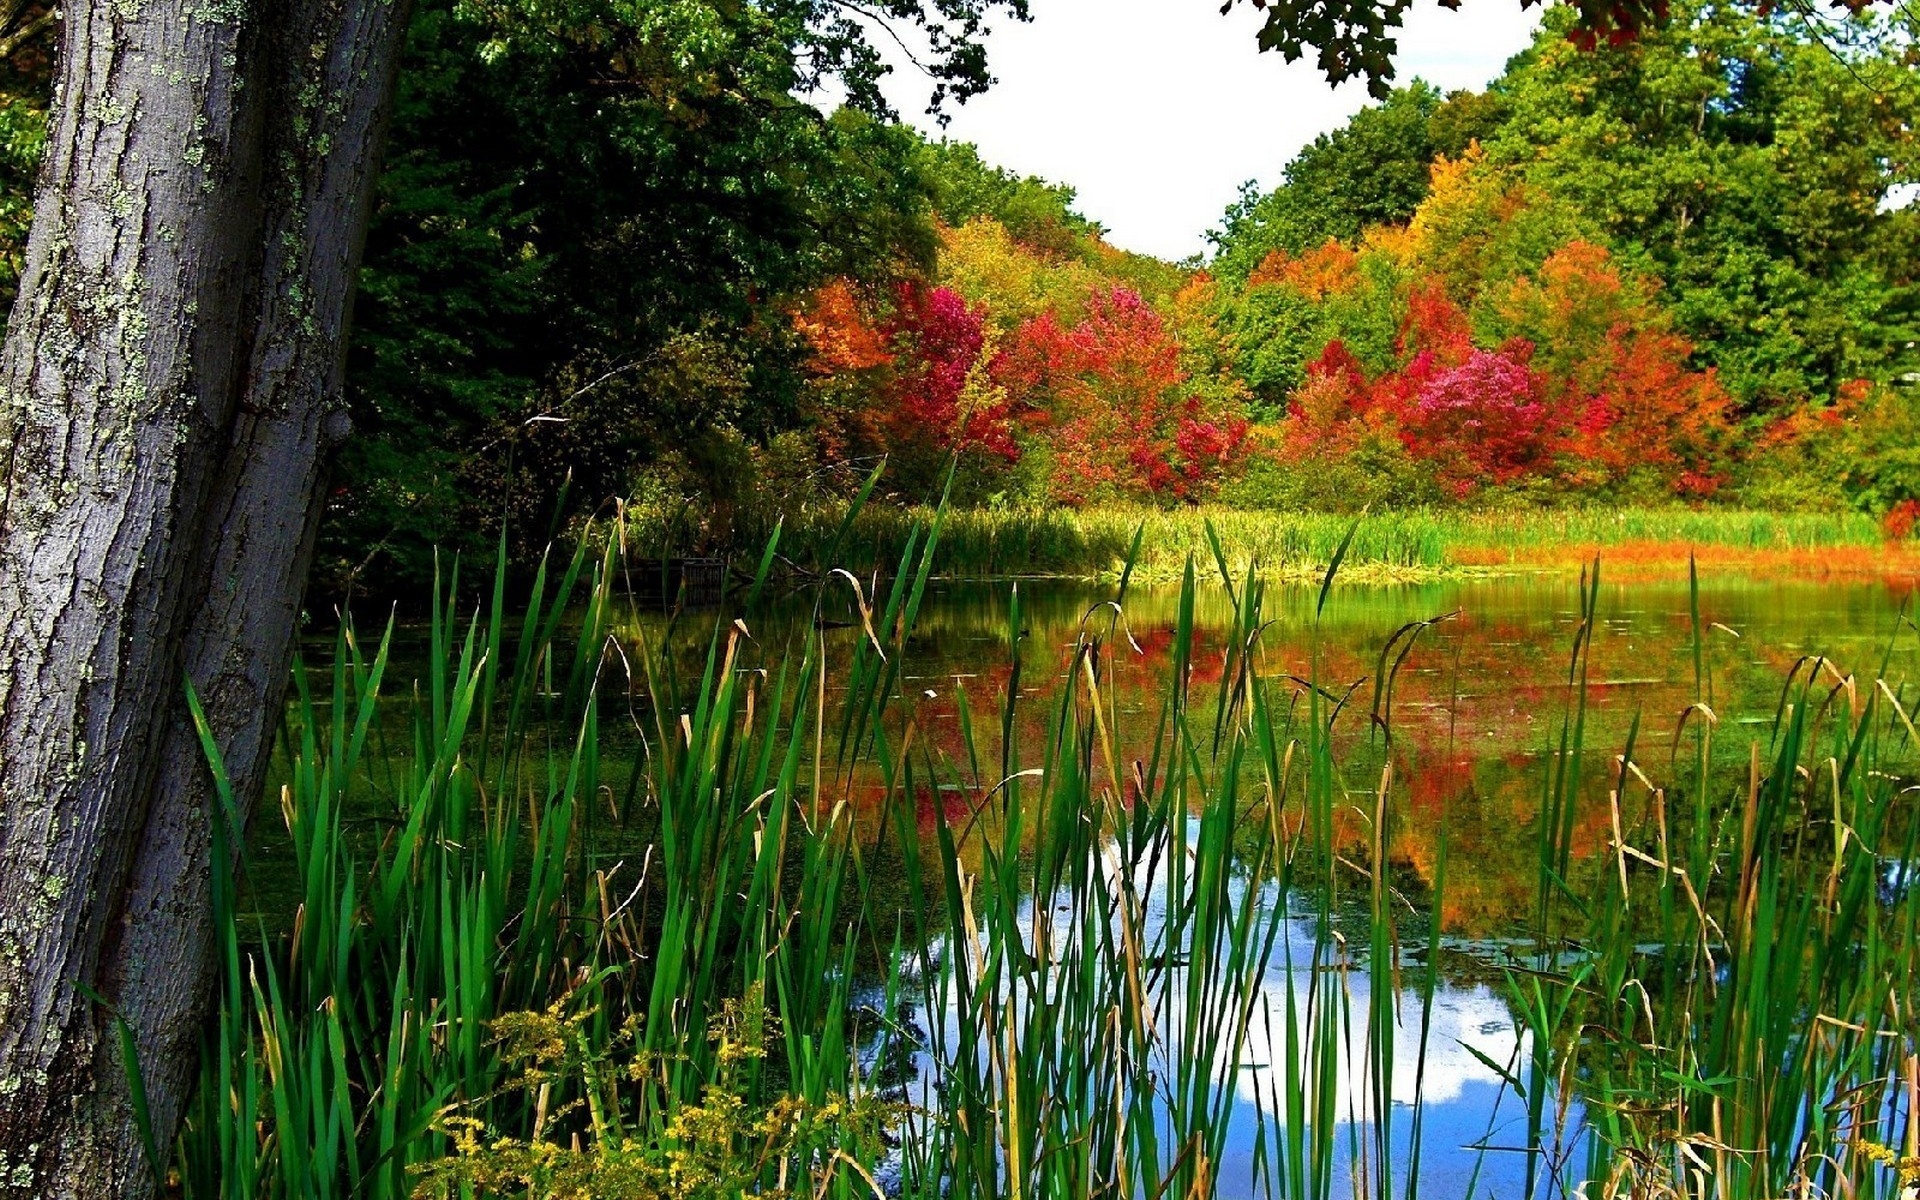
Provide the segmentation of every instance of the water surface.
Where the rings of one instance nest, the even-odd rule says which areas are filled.
[[[1843,705],[1880,677],[1905,696],[1920,646],[1906,615],[1910,587],[1829,581],[1705,579],[1695,594],[1686,583],[1601,585],[1593,638],[1579,689],[1569,672],[1583,601],[1578,578],[1546,576],[1335,589],[1322,610],[1318,588],[1272,587],[1254,650],[1260,676],[1283,705],[1320,689],[1352,801],[1337,829],[1340,850],[1364,860],[1383,770],[1391,765],[1391,837],[1386,852],[1413,931],[1437,920],[1443,953],[1428,963],[1419,937],[1402,962],[1403,973],[1435,972],[1429,1020],[1414,978],[1393,999],[1401,1048],[1391,1066],[1393,1173],[1403,1182],[1412,1163],[1412,1105],[1422,1105],[1419,1170],[1426,1195],[1522,1195],[1527,1176],[1563,1185],[1576,1181],[1514,1150],[1525,1141],[1525,1104],[1490,1063],[1520,1074],[1528,1047],[1508,1004],[1506,966],[1537,964],[1536,947],[1517,939],[1538,896],[1539,814],[1576,695],[1586,697],[1570,886],[1615,868],[1615,822],[1639,834],[1650,826],[1650,805],[1688,806],[1696,737],[1708,732],[1714,759],[1741,767],[1717,778],[1742,782],[1752,741],[1766,738],[1793,678],[1821,677],[1816,691]],[[1112,587],[1025,580],[1017,584],[934,584],[906,650],[900,695],[954,781],[919,797],[923,829],[964,818],[997,780],[1000,714],[1013,673],[1009,627],[1017,600],[1023,665],[1013,731],[1025,749],[1042,745],[1077,644],[1089,634],[1104,637],[1120,754],[1145,754],[1161,719],[1174,659],[1179,591],[1132,587],[1116,609]],[[1212,1064],[1219,1086],[1234,1093],[1228,1156],[1218,1165],[1223,1195],[1256,1193],[1256,1160],[1273,1161],[1286,1124],[1274,1074],[1273,1014],[1311,1005],[1313,988],[1336,978],[1349,1012],[1365,1014],[1373,989],[1394,985],[1368,972],[1364,911],[1355,916],[1352,949],[1332,954],[1314,900],[1251,882],[1267,906],[1287,905],[1284,935],[1261,985],[1264,1010],[1237,1060]],[[1234,598],[1221,588],[1200,593],[1189,674],[1196,722],[1208,722],[1225,669]],[[1359,1018],[1342,1056],[1335,1108],[1349,1127],[1340,1169],[1365,1160],[1374,1104],[1365,1022]],[[825,639],[831,654],[851,655],[864,630],[850,601]],[[1433,884],[1444,841],[1449,867],[1436,912]],[[1636,772],[1623,776],[1621,757],[1631,736]],[[940,1096],[922,1088],[915,1100],[937,1109]]]
[[[1830,704],[1855,703],[1872,680],[1884,677],[1910,710],[1920,645],[1908,613],[1910,584],[1706,577],[1695,595],[1685,582],[1602,584],[1583,681],[1569,680],[1583,603],[1579,578],[1544,574],[1399,586],[1336,586],[1324,601],[1314,586],[1271,585],[1261,607],[1265,622],[1247,646],[1270,706],[1303,730],[1314,702],[1330,724],[1344,803],[1335,810],[1330,851],[1354,865],[1350,892],[1332,901],[1245,875],[1234,886],[1281,920],[1282,935],[1259,982],[1260,1010],[1243,1046],[1206,1064],[1230,1111],[1227,1153],[1217,1166],[1222,1195],[1258,1194],[1256,1162],[1272,1162],[1285,1135],[1281,1016],[1338,998],[1355,1019],[1340,1048],[1331,1108],[1341,1126],[1339,1170],[1368,1161],[1380,1085],[1388,1091],[1392,1174],[1402,1180],[1413,1167],[1413,1105],[1420,1104],[1420,1187],[1425,1194],[1521,1196],[1527,1179],[1572,1183],[1513,1149],[1525,1140],[1525,1106],[1505,1079],[1530,1049],[1509,1001],[1509,968],[1539,963],[1525,935],[1539,892],[1540,820],[1576,696],[1586,705],[1567,885],[1576,894],[1617,867],[1615,829],[1643,839],[1660,805],[1687,810],[1696,737],[1710,733],[1718,786],[1740,787],[1752,741],[1766,738],[1792,678],[1816,676]],[[1102,692],[1123,779],[1151,755],[1174,683],[1179,589],[1030,581],[932,584],[902,648],[889,737],[911,727],[914,753],[931,761],[911,796],[924,863],[939,860],[933,841],[942,823],[966,837],[1007,766],[1038,763],[1078,648],[1090,636],[1101,640]],[[808,643],[825,650],[828,710],[869,631],[853,584],[833,579],[820,604],[800,593],[743,616],[754,640],[741,668],[778,672],[782,660]],[[1220,585],[1198,590],[1188,662],[1189,719],[1202,738],[1218,718],[1236,597]],[[610,670],[604,676],[600,776],[616,787],[628,779],[660,717],[651,697]],[[1376,814],[1388,813],[1384,853],[1404,940],[1397,976],[1373,971],[1364,875]],[[643,644],[678,662],[684,680],[701,670],[715,614],[635,617],[619,629],[625,661],[639,662]],[[875,819],[893,799],[876,772],[821,763],[819,801]],[[1400,1048],[1385,1080],[1371,1080],[1365,1012],[1387,990]],[[289,915],[298,897],[274,897],[275,822],[255,823],[258,903],[270,914]],[[938,1111],[939,1038],[930,1036],[902,1087],[918,1105]],[[607,820],[586,852],[597,867],[640,858],[633,827]],[[1026,938],[1055,906],[1027,895],[1016,919]],[[877,890],[907,892],[876,854]],[[1164,917],[1164,896],[1144,887],[1149,923]],[[952,1009],[918,1014],[929,1029],[956,1021]],[[408,679],[405,630],[391,678]],[[1001,734],[1010,689],[1015,693],[1008,748]],[[977,865],[981,848],[963,841],[961,855]],[[1632,737],[1634,772],[1618,759]],[[1446,887],[1435,895],[1444,850]]]

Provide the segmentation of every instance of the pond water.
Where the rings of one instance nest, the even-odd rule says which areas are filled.
[[[1423,1195],[1523,1196],[1529,1182],[1570,1182],[1523,1152],[1528,1109],[1502,1071],[1518,1073],[1530,1047],[1510,1004],[1508,967],[1538,963],[1523,936],[1539,892],[1539,849],[1547,780],[1574,695],[1568,671],[1583,613],[1579,578],[1540,574],[1397,586],[1335,586],[1269,586],[1254,653],[1272,704],[1300,706],[1317,689],[1348,802],[1334,809],[1329,850],[1351,864],[1383,858],[1404,928],[1394,977],[1369,973],[1366,882],[1335,904],[1242,871],[1228,891],[1279,929],[1253,988],[1257,1003],[1242,1044],[1185,1045],[1177,1052],[1203,1056],[1228,1129],[1213,1175],[1222,1195],[1258,1195],[1286,1144],[1285,1014],[1339,1010],[1342,1031],[1328,1046],[1321,1125],[1333,1119],[1332,1193],[1381,1194],[1380,1182],[1352,1179],[1385,1159],[1397,1181],[1417,1167]],[[1790,675],[1806,679],[1812,658],[1830,659],[1821,689],[1885,678],[1902,701],[1920,681],[1920,637],[1909,619],[1912,584],[1804,579],[1702,578],[1696,595],[1685,582],[1602,584],[1586,663],[1583,774],[1569,824],[1567,890],[1577,896],[1615,869],[1615,820],[1640,825],[1651,788],[1621,797],[1622,819],[1608,796],[1626,741],[1647,781],[1684,797],[1695,741],[1711,720],[1712,752],[1743,784],[1750,743],[1768,737]],[[1180,589],[1133,585],[1116,608],[1112,585],[1029,580],[931,583],[910,636],[896,653],[897,704],[929,765],[911,796],[922,864],[939,861],[938,831],[975,836],[977,810],[1001,781],[1004,698],[1011,686],[1020,695],[1007,726],[1023,767],[1039,760],[1084,635],[1102,637],[1103,703],[1123,777],[1157,738],[1178,650]],[[826,655],[826,707],[868,634],[852,585],[833,580],[819,609],[805,596],[775,602],[750,618],[758,664],[770,667],[815,634]],[[1204,738],[1215,719],[1236,603],[1224,587],[1202,587],[1195,596],[1188,682],[1191,718]],[[963,999],[948,990],[916,1017],[923,1037],[899,1086],[907,1099],[930,1112],[947,1106],[942,1067],[956,1051]],[[696,674],[714,620],[694,612],[673,622],[644,616],[620,627],[622,641],[665,644]],[[891,790],[868,770],[827,771],[832,801],[877,817]],[[298,898],[270,894],[281,843],[267,821],[255,823],[259,907],[289,914]],[[603,722],[602,778],[626,780],[641,740],[624,717]],[[1004,911],[1026,945],[1056,923],[1057,897],[1026,896]],[[1165,872],[1141,884],[1146,944],[1168,918]],[[1180,1028],[1186,1017],[1177,971],[1152,1003],[1154,1024]],[[1369,845],[1376,794],[1390,765],[1394,816],[1380,845]],[[1391,1025],[1398,1050],[1384,1068],[1369,1050],[1369,1014]],[[612,827],[588,855],[600,866],[637,855]],[[1148,856],[1164,863],[1182,853],[1172,828]],[[1111,863],[1108,878],[1137,870],[1139,855]],[[1017,603],[1021,667],[1015,672],[1011,633]],[[922,948],[929,962],[958,951],[943,944]],[[982,849],[963,844],[959,853],[977,871]],[[391,675],[407,679],[404,647]],[[1201,839],[1197,813],[1183,836]]]
[[[1418,1194],[1443,1197],[1520,1196],[1529,1172],[1542,1177],[1547,1168],[1525,1156],[1527,1105],[1502,1078],[1501,1071],[1523,1075],[1530,1042],[1517,1027],[1500,984],[1488,981],[1497,960],[1492,943],[1471,943],[1429,965],[1418,946],[1401,958],[1402,987],[1375,977],[1363,955],[1330,947],[1315,907],[1268,884],[1257,899],[1262,915],[1278,915],[1282,930],[1258,982],[1244,1044],[1184,1049],[1210,1056],[1205,1069],[1226,1101],[1224,1151],[1212,1165],[1220,1196],[1273,1195],[1275,1165],[1284,1161],[1289,1121],[1288,1053],[1303,1059],[1310,1051],[1288,1043],[1285,1014],[1316,1014],[1341,1030],[1325,1061],[1330,1070],[1324,1111],[1340,1129],[1329,1140],[1332,1195],[1410,1195],[1408,1176],[1417,1172]],[[917,1075],[906,1092],[913,1105],[937,1112],[943,1108],[941,1057],[959,1042],[960,1004],[949,988],[934,1048],[916,1054]],[[1381,1075],[1373,1052],[1370,1013],[1376,987],[1391,991],[1392,1042]],[[1152,1023],[1177,1044],[1185,1015],[1176,971],[1174,991],[1152,1003]],[[1165,878],[1160,876],[1148,897],[1145,942],[1157,945],[1167,917]],[[1384,1135],[1393,1187],[1363,1178],[1382,1162],[1373,1140]],[[1404,977],[1431,965],[1438,974],[1430,990]],[[1023,910],[1022,934],[1032,943],[1034,910]],[[1374,1091],[1384,1079],[1388,1105],[1379,1105]],[[1316,1194],[1311,1187],[1279,1194]],[[1573,1138],[1562,1149],[1571,1157]]]
[[[1395,866],[1430,884],[1443,829],[1453,853],[1442,921],[1448,935],[1487,939],[1508,933],[1533,898],[1535,843],[1529,834],[1570,701],[1569,662],[1581,616],[1581,581],[1566,576],[1519,576],[1414,585],[1336,587],[1316,621],[1319,589],[1299,584],[1268,589],[1258,672],[1297,696],[1309,679],[1344,705],[1333,722],[1335,752],[1355,790],[1356,814],[1368,807],[1389,731],[1401,805],[1389,855]],[[1591,764],[1572,836],[1576,860],[1605,853],[1612,828],[1607,788],[1629,732],[1637,725],[1635,759],[1662,787],[1684,787],[1692,743],[1674,744],[1685,711],[1699,700],[1713,710],[1715,757],[1743,761],[1776,718],[1790,674],[1819,656],[1866,683],[1883,677],[1895,687],[1920,685],[1920,638],[1907,618],[1912,584],[1703,578],[1699,585],[1700,679],[1695,676],[1693,596],[1687,582],[1602,585],[1586,677],[1584,749]],[[1082,630],[1108,635],[1120,753],[1152,737],[1171,674],[1179,589],[1132,586],[1115,621],[1112,586],[1031,581],[931,584],[900,667],[919,727],[958,777],[1000,761],[999,717],[1012,669],[1006,631],[1017,586],[1024,657],[1015,735],[1029,748],[1041,745]],[[1196,720],[1211,721],[1233,602],[1217,587],[1197,594],[1190,678]],[[849,656],[864,632],[850,608],[827,637],[830,682],[834,655]],[[972,751],[961,727],[962,702],[972,714]]]
[[[1387,855],[1401,902],[1428,910],[1443,840],[1449,865],[1438,911],[1417,914],[1438,924],[1435,962],[1414,944],[1402,967],[1434,973],[1430,995],[1407,979],[1390,1004],[1399,1050],[1385,1075],[1396,1194],[1416,1160],[1424,1195],[1522,1196],[1528,1181],[1572,1182],[1523,1152],[1528,1106],[1495,1066],[1520,1074],[1529,1048],[1509,1005],[1503,967],[1530,961],[1514,937],[1535,904],[1542,787],[1570,705],[1569,662],[1581,616],[1581,581],[1556,575],[1336,589],[1316,619],[1318,588],[1271,589],[1259,646],[1261,676],[1301,695],[1308,679],[1345,704],[1332,726],[1353,802],[1335,828],[1341,849],[1363,857],[1380,765],[1392,760],[1398,801]],[[1683,793],[1699,728],[1701,703],[1712,711],[1714,757],[1743,763],[1774,722],[1788,678],[1818,656],[1837,664],[1827,679],[1920,681],[1920,642],[1908,621],[1909,586],[1790,579],[1703,579],[1695,596],[1685,581],[1601,586],[1586,679],[1586,776],[1573,813],[1571,889],[1612,868],[1615,809],[1608,796],[1628,736],[1650,781]],[[1363,913],[1359,954],[1330,956],[1321,913],[1310,900],[1246,881],[1264,909],[1287,905],[1282,934],[1260,981],[1260,1010],[1238,1055],[1212,1064],[1218,1086],[1233,1097],[1225,1155],[1217,1166],[1221,1195],[1259,1195],[1285,1140],[1285,1101],[1271,1065],[1280,1054],[1275,1013],[1312,1008],[1317,983],[1337,974],[1350,1027],[1338,1052],[1333,1110],[1348,1131],[1336,1139],[1336,1192],[1380,1192],[1350,1174],[1379,1160],[1367,1017],[1372,990],[1394,985],[1367,972]],[[912,695],[917,723],[960,784],[922,798],[922,828],[961,816],[994,781],[973,763],[998,763],[998,711],[1012,675],[1008,636],[1015,584],[934,584],[904,656],[902,696]],[[1110,588],[1042,581],[1018,583],[1025,664],[1014,737],[1038,747],[1083,629],[1109,634],[1117,746],[1152,739],[1171,666],[1179,592],[1133,587],[1116,618]],[[1195,712],[1208,719],[1225,663],[1233,600],[1219,589],[1200,593],[1191,658]],[[914,1102],[938,1109],[936,1049],[922,1053]],[[848,656],[864,633],[851,608],[827,643]],[[943,1036],[936,1046],[954,1043],[959,1003],[949,995]],[[1149,925],[1164,918],[1164,895],[1147,897]],[[1031,941],[1036,904],[1022,909],[1023,938]],[[1178,1025],[1179,1013],[1158,1011],[1154,1020]]]

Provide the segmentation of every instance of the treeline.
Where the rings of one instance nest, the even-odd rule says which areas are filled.
[[[728,545],[741,515],[845,498],[885,459],[884,495],[1011,507],[1131,502],[1338,510],[1401,505],[1680,501],[1861,509],[1909,524],[1920,511],[1920,428],[1909,393],[1920,364],[1920,212],[1899,202],[1920,176],[1914,38],[1899,14],[1815,20],[1794,11],[1676,3],[1668,27],[1619,46],[1577,47],[1568,9],[1550,9],[1538,40],[1483,93],[1405,86],[1297,154],[1273,192],[1249,191],[1223,215],[1208,262],[1174,265],[1114,249],[1075,207],[1072,189],[994,169],[967,145],[926,139],[892,120],[874,87],[877,62],[851,72],[853,105],[829,116],[797,97],[857,51],[821,32],[812,7],[667,0],[547,5],[421,0],[416,7],[364,269],[345,402],[354,419],[318,555],[323,588],[389,587],[432,571],[434,546],[490,548],[503,528],[527,559],[560,527],[624,502],[678,549]],[[43,33],[10,41],[0,77],[0,277],[17,259],[49,85]]]
[[[1028,431],[977,413],[1003,324],[1017,314],[1082,312],[1096,290],[1163,300],[1187,280],[1181,268],[1105,246],[1095,225],[1075,211],[1071,189],[993,169],[967,145],[928,140],[893,119],[875,99],[828,114],[799,98],[819,57],[805,28],[760,5],[487,6],[430,0],[417,8],[363,273],[347,398],[358,434],[344,449],[318,559],[325,586],[378,588],[431,571],[433,546],[489,549],[504,527],[521,558],[531,559],[556,529],[626,502],[651,512],[681,550],[727,544],[739,511],[851,494],[884,456],[890,495],[925,496],[953,447],[1010,467],[1032,447]],[[1023,494],[984,471],[967,471],[963,495]],[[976,455],[966,426],[991,446]]]
[[[822,445],[892,453],[902,487],[927,489],[944,454],[959,453],[961,498],[1043,503],[1219,500],[1250,507],[1335,509],[1458,502],[1729,500],[1769,507],[1853,507],[1910,521],[1920,489],[1920,427],[1907,394],[1919,367],[1915,279],[1920,215],[1899,202],[1917,175],[1911,37],[1868,20],[1809,29],[1803,16],[1677,5],[1670,28],[1624,45],[1583,49],[1570,39],[1571,11],[1551,10],[1539,38],[1486,92],[1443,95],[1421,83],[1403,88],[1299,153],[1274,192],[1249,192],[1226,213],[1211,262],[1176,281],[1106,263],[1092,231],[1074,248],[1038,244],[992,210],[949,221],[928,287],[849,300],[846,284],[822,293],[805,325],[821,347],[863,345],[865,354],[816,360],[844,396]]]
[[[1915,379],[1920,213],[1900,203],[1919,176],[1912,30],[1873,22],[1821,24],[1797,13],[1683,4],[1667,29],[1626,45],[1583,50],[1568,37],[1570,12],[1550,9],[1541,35],[1485,93],[1443,96],[1416,84],[1301,152],[1274,193],[1243,197],[1215,238],[1225,357],[1264,409],[1288,409],[1272,440],[1281,461],[1321,464],[1369,455],[1390,496],[1428,487],[1443,495],[1476,488],[1699,496],[1731,491],[1750,504],[1848,504],[1883,512],[1916,495],[1913,420],[1894,389]]]

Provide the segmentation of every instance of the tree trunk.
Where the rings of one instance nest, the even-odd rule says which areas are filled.
[[[387,0],[79,0],[66,6],[61,78],[26,266],[0,366],[9,395],[0,413],[0,1046],[0,1197],[144,1196],[153,1185],[129,1111],[127,1073],[107,1023],[121,1016],[135,1033],[159,1145],[169,1146],[192,1076],[209,966],[208,777],[181,699],[183,671],[198,688],[243,802],[257,794],[280,708],[329,445],[346,433],[340,386],[351,293],[407,6]]]

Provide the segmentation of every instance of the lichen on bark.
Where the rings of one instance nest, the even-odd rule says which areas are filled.
[[[151,1191],[107,1011],[133,1029],[160,1143],[169,1145],[191,1073],[208,954],[206,770],[182,703],[182,673],[208,686],[209,715],[242,791],[256,790],[289,658],[343,356],[346,316],[406,6],[306,0],[250,5],[231,0],[75,0],[62,29],[62,80],[22,282],[0,368],[0,774],[0,1197],[138,1197]],[[294,101],[316,86],[320,102],[304,108]]]

